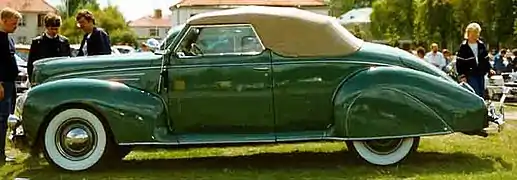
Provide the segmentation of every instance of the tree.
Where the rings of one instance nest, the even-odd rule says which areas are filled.
[[[457,47],[459,43],[463,40],[464,30],[469,23],[476,22],[482,26],[482,30],[481,35],[487,43],[494,46],[499,45],[507,47],[517,42],[517,0],[408,0],[374,0],[372,5],[373,11],[371,18],[371,30],[375,38],[379,40],[387,40],[391,42],[399,38],[405,39],[408,37],[418,44],[427,44],[431,42],[438,42],[443,48],[450,47]],[[359,1],[345,0],[334,0],[334,2],[341,2],[340,7],[344,11],[356,7]]]
[[[67,17],[72,16],[81,9],[88,5],[91,7],[89,8],[98,9],[99,9],[99,5],[96,0],[62,0],[61,3],[61,5],[57,6],[57,8],[61,14],[62,17]]]
[[[331,13],[329,13],[333,16],[339,16],[351,10],[356,8],[371,7],[372,5],[376,0],[330,0],[329,2],[330,10],[331,8]]]
[[[449,0],[416,0],[416,14],[414,24],[415,25],[414,32],[415,38],[418,42],[428,44],[432,42],[437,42],[441,44],[441,47],[447,47],[450,40],[454,38],[457,31],[455,25],[456,24],[453,17],[454,11],[453,6]]]
[[[96,9],[96,5],[88,4],[83,7],[92,11],[96,19],[96,26],[103,28],[110,36],[111,44],[124,43],[137,44],[136,35],[129,27],[122,14],[116,6],[109,6],[103,9]],[[71,43],[80,43],[84,35],[82,31],[77,28],[76,23],[75,16],[72,16],[65,19],[63,25],[61,29],[62,34],[68,37]]]
[[[413,20],[414,16],[413,9],[413,4],[408,2],[408,0],[377,0],[372,4],[373,11],[370,18],[371,20],[371,26],[370,26],[373,36],[378,39],[388,39],[388,41],[397,41],[400,39],[411,39],[413,30]]]
[[[513,0],[513,9],[514,25],[514,31],[513,42],[512,42],[513,44],[517,43],[517,0]]]
[[[358,38],[363,39],[368,39],[368,36],[366,32],[362,30],[360,26],[359,25],[355,25],[352,27],[352,31],[350,31],[352,34]]]
[[[517,10],[517,0],[491,0],[494,1],[495,7],[494,28],[493,35],[495,39],[494,43],[498,45],[501,43],[502,45],[509,46],[512,42],[512,32],[514,31],[515,27],[512,26],[512,22],[514,22],[517,18],[516,12]]]
[[[459,46],[458,45],[464,38],[464,31],[466,27],[469,23],[475,22],[479,22],[481,20],[477,16],[475,12],[477,8],[475,3],[472,3],[472,0],[450,0],[451,4],[452,4],[454,13],[453,15],[454,21],[456,25],[454,26],[456,27],[455,32],[456,33],[454,37],[456,41],[455,46]]]

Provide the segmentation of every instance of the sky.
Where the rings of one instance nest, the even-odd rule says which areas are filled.
[[[170,10],[168,8],[173,4],[180,0],[97,0],[101,7],[106,7],[110,3],[119,7],[119,9],[123,14],[127,21],[131,20],[135,20],[144,16],[152,15],[154,9],[162,9],[162,15],[170,14]],[[50,4],[54,6],[60,5],[62,2],[62,0],[45,0]]]

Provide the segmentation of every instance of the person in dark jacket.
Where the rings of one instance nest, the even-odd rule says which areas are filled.
[[[76,20],[79,27],[86,33],[84,36],[80,46],[79,52],[77,56],[107,55],[111,53],[111,43],[108,34],[102,29],[95,26],[95,17],[90,11],[86,10],[81,10],[76,16]]]
[[[496,72],[496,74],[501,74],[506,68],[504,64],[504,60],[506,56],[507,51],[505,50],[507,49],[502,49],[499,54],[494,57],[494,65],[493,65]]]
[[[27,69],[30,82],[33,82],[33,76],[32,78],[33,70],[33,63],[41,59],[53,57],[62,57],[71,56],[71,50],[69,40],[65,37],[59,34],[59,29],[61,25],[61,17],[53,13],[49,13],[44,17],[45,31],[42,35],[35,37],[32,41],[28,58]]]
[[[15,86],[15,81],[19,72],[15,56],[15,51],[14,40],[7,34],[12,33],[17,29],[18,22],[22,17],[21,13],[9,8],[5,8],[0,11],[0,166],[6,163],[14,160],[6,156],[5,151],[5,146],[7,130],[7,124],[8,118],[11,112],[12,104],[16,97],[13,97],[13,91],[16,91]]]
[[[489,72],[491,76],[496,72],[493,70],[489,61],[489,52],[486,47],[484,43],[479,39],[481,28],[479,24],[475,23],[472,23],[467,26],[465,33],[465,41],[463,41],[457,53],[457,72],[461,81],[466,82],[472,87],[477,95],[482,98],[484,97],[485,87],[485,77]]]

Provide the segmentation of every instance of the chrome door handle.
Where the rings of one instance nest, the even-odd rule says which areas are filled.
[[[269,67],[257,67],[253,68],[253,70],[258,71],[269,71]]]

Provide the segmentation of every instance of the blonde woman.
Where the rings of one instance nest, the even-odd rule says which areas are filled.
[[[481,28],[479,24],[475,23],[470,23],[466,28],[464,37],[466,40],[462,42],[459,49],[457,53],[457,62],[456,66],[460,81],[468,83],[474,90],[476,94],[482,98],[484,97],[485,87],[485,80],[484,78],[489,72],[491,75],[496,73],[492,68],[489,61],[489,53],[484,43],[479,39]]]

